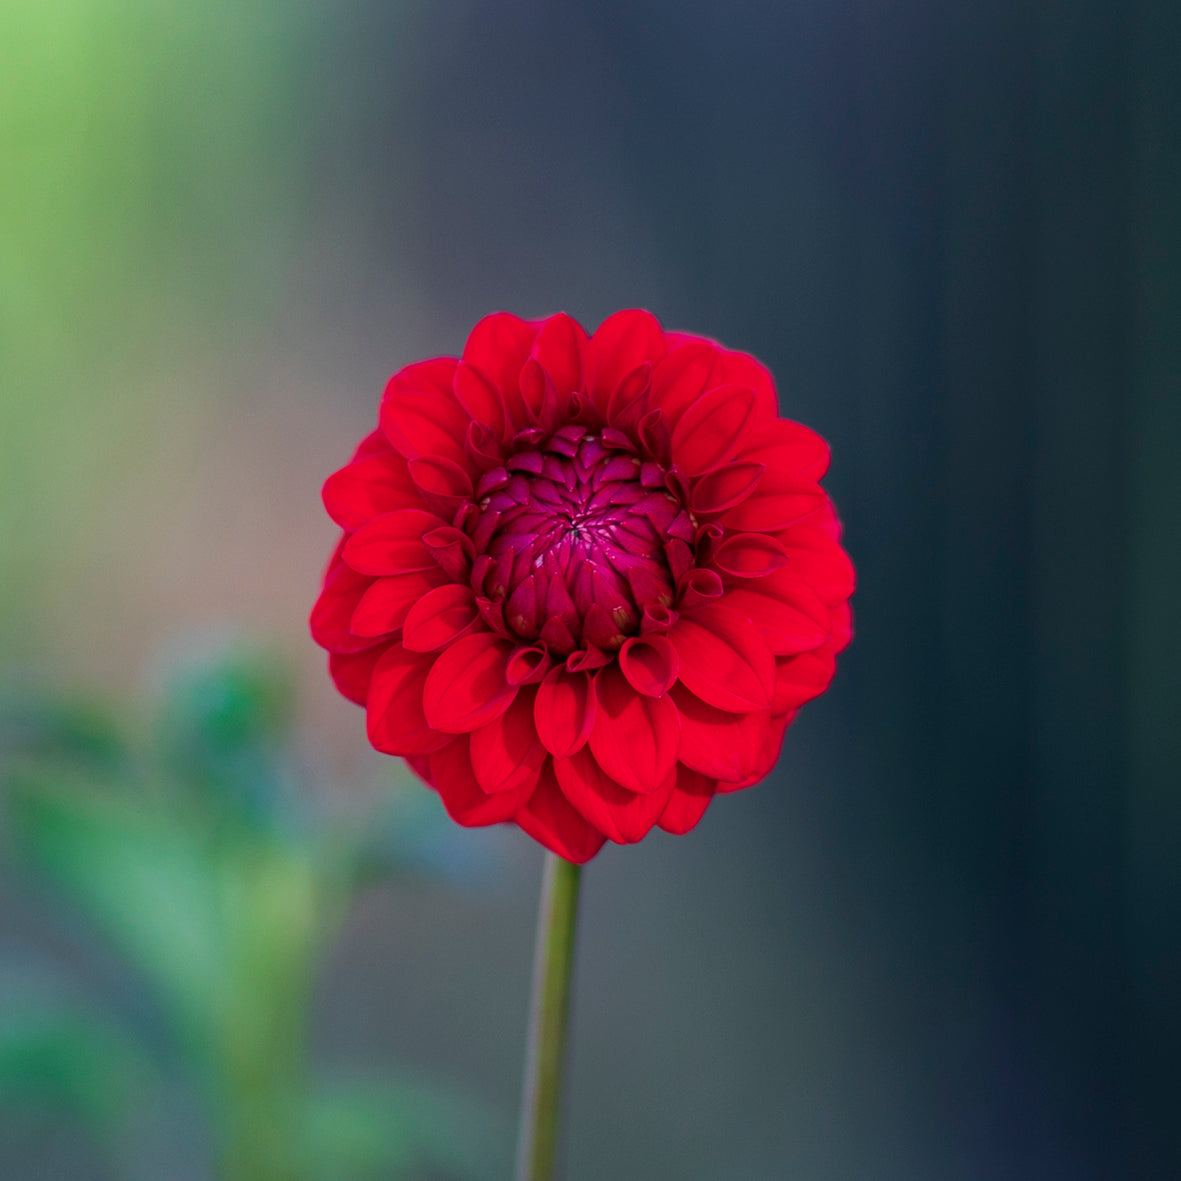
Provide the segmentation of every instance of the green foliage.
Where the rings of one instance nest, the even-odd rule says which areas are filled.
[[[0,773],[3,777],[7,848],[16,869],[52,889],[114,949],[151,995],[169,1032],[166,1045],[93,1006],[0,986],[0,1105],[31,1104],[75,1118],[124,1156],[146,1095],[170,1072],[202,1105],[222,1181],[360,1181],[417,1176],[414,1169],[429,1165],[433,1175],[479,1178],[498,1155],[496,1123],[468,1100],[423,1084],[391,1079],[317,1080],[307,1060],[306,1040],[313,983],[322,954],[361,883],[405,865],[391,836],[398,826],[359,817],[337,822],[316,811],[290,751],[290,688],[282,669],[263,653],[184,660],[165,677],[158,706],[142,743],[127,742],[117,723],[92,707],[55,705],[22,692],[0,713]]]
[[[487,1145],[495,1143],[499,1129],[483,1109],[450,1091],[425,1086],[423,1082],[358,1078],[337,1080],[310,1097],[302,1125],[301,1152],[319,1181],[368,1181],[403,1176],[427,1160],[436,1169],[458,1177],[493,1177],[497,1173],[489,1167]],[[455,1136],[455,1128],[468,1128],[469,1135]]]
[[[0,1105],[7,1107],[25,1104],[65,1111],[85,1124],[96,1135],[103,1136],[124,1124],[158,1075],[144,1048],[115,1022],[81,1004],[55,998],[8,996],[0,1026]]]

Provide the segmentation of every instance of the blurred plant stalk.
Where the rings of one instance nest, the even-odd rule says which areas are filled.
[[[274,848],[243,857],[238,864],[227,866],[222,882],[222,909],[227,918],[227,996],[215,1028],[214,1084],[221,1092],[215,1107],[223,1114],[221,1176],[226,1181],[296,1181],[306,1175],[294,1150],[300,1141],[301,1097],[307,1090],[306,1031],[309,1025],[313,970],[328,936],[343,908],[340,886],[318,874],[310,861]]]
[[[469,1178],[495,1177],[494,1121],[464,1097],[419,1081],[367,1074],[323,1079],[309,1062],[308,1039],[316,971],[359,889],[375,877],[411,869],[414,851],[374,816],[330,817],[318,809],[290,754],[290,704],[284,672],[252,653],[201,655],[175,668],[163,686],[146,750],[126,743],[101,717],[31,703],[25,694],[0,703],[0,782],[4,789],[8,849],[18,870],[37,877],[105,938],[144,984],[167,1020],[169,1046],[73,1000],[6,1005],[0,980],[0,1107],[34,1097],[86,1123],[118,1176],[149,1177],[155,1169],[136,1156],[136,1124],[170,1091],[197,1097],[220,1181],[374,1181],[423,1175]]]

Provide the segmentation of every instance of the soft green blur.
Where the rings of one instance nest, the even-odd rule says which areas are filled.
[[[194,403],[195,370],[205,373],[255,340],[273,310],[301,213],[296,167],[307,150],[294,75],[310,34],[308,10],[271,0],[242,4],[213,0],[193,5],[123,0],[5,0],[0,6],[0,653],[29,652],[47,628],[45,606],[68,612],[56,589],[70,584],[98,538],[109,538],[150,483],[165,484],[170,473],[159,466],[162,442],[192,431],[204,407]]]
[[[79,977],[39,961],[33,950],[7,952],[0,977],[0,1121],[31,1112],[47,1122],[81,1121],[117,1177],[151,1176],[151,1142],[177,1143],[177,1126],[198,1127],[220,1181],[359,1181],[416,1176],[425,1164],[452,1177],[491,1177],[504,1154],[503,1128],[473,1101],[426,1081],[371,1072],[313,1070],[308,1049],[313,987],[326,951],[359,888],[412,867],[423,820],[403,803],[332,815],[292,758],[289,683],[274,661],[238,643],[235,651],[174,659],[135,742],[128,721],[93,706],[55,702],[14,686],[0,707],[0,781],[7,824],[6,861],[31,890],[57,901],[66,930],[83,922],[118,954],[163,1026],[106,1006]],[[170,1168],[189,1167],[173,1150]]]

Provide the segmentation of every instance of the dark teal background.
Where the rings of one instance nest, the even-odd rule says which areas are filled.
[[[305,744],[334,766],[366,765],[360,713],[331,697],[303,624],[332,537],[315,492],[371,423],[385,375],[420,356],[457,352],[476,318],[499,307],[534,316],[565,308],[590,328],[619,306],[648,306],[665,322],[760,356],[778,377],[782,408],[832,441],[830,479],[859,576],[855,636],[829,695],[803,711],[767,784],[719,802],[692,836],[607,851],[586,871],[567,1141],[569,1181],[1155,1180],[1181,1171],[1177,1126],[1181,977],[1181,628],[1177,608],[1181,491],[1181,8],[1165,2],[844,0],[734,3],[263,3],[182,7],[72,1],[50,21],[10,7],[2,98],[11,127],[0,185],[0,392],[1,656],[8,665],[125,696],[160,643],[189,626],[224,621],[274,642],[300,670]],[[464,1083],[513,1114],[540,852],[517,833],[471,834],[493,865],[477,890],[386,887],[358,907],[320,982],[317,1054],[407,1060]],[[66,1173],[29,1137],[0,1138],[0,1174],[87,1178],[81,1146]],[[5,903],[0,941],[37,939],[27,891]]]

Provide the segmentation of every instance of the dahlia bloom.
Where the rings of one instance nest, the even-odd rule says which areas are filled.
[[[700,337],[664,331],[651,313],[616,312],[591,336],[564,313],[537,322],[497,313],[475,325],[461,356],[412,364],[391,377],[380,405],[379,426],[322,489],[326,510],[342,531],[309,622],[341,694],[366,708],[368,737],[377,750],[404,757],[461,825],[514,822],[554,853],[576,864],[590,860],[606,841],[636,843],[656,825],[678,835],[696,826],[714,795],[754,785],[770,771],[795,712],[827,687],[851,631],[852,566],[839,543],[840,523],[819,482],[828,464],[828,445],[807,427],[778,417],[773,379],[759,361]]]

